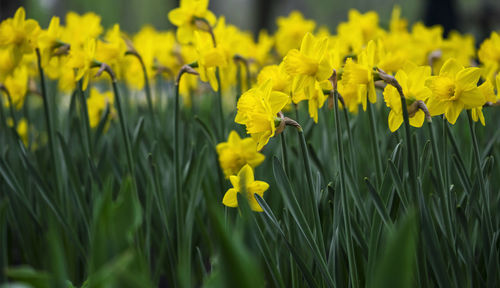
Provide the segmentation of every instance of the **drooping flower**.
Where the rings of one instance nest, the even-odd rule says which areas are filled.
[[[228,137],[228,141],[220,143],[216,146],[220,165],[227,179],[232,175],[236,175],[243,166],[247,164],[254,168],[264,161],[265,156],[257,151],[257,144],[253,138],[249,137],[250,138],[241,139],[237,132],[233,130],[230,133]]]
[[[247,131],[257,143],[257,150],[261,150],[268,142],[270,138],[274,136],[276,129],[277,113],[282,110],[284,106],[289,102],[289,96],[281,92],[272,91],[272,83],[270,79],[264,83],[243,93],[237,104],[237,114],[235,118],[236,123],[245,125]]]
[[[481,92],[485,98],[486,103],[487,102],[494,103],[498,100],[494,92],[494,88],[493,85],[490,80],[487,80],[478,87]],[[471,111],[471,115],[474,122],[480,121],[483,126],[485,126],[485,119],[482,110],[482,106],[478,106],[480,107],[472,108]],[[498,79],[498,74],[497,77]]]
[[[456,61],[455,59],[451,58],[444,63],[439,73],[439,76],[432,76],[426,82],[426,86],[430,88],[432,92],[432,96],[428,99],[427,106],[431,116],[445,114],[446,118],[451,124],[455,123],[460,113],[464,109],[470,109],[482,106],[485,102],[485,97],[477,85],[479,79],[481,74],[481,70],[475,67],[465,68]]]
[[[423,111],[411,105],[418,101],[426,101],[432,94],[431,90],[425,86],[425,81],[431,74],[431,68],[428,66],[418,66],[410,65],[402,69],[397,72],[395,77],[402,89],[406,100],[406,104],[409,115],[410,125],[417,127],[422,127],[425,117],[425,115]],[[385,88],[383,93],[386,104],[391,110],[388,119],[389,127],[392,133],[397,130],[403,122],[403,113],[400,96],[396,88],[391,85],[387,85]]]
[[[237,193],[241,193],[248,201],[249,206],[253,211],[262,212],[263,210],[255,198],[254,194],[257,194],[262,197],[265,191],[269,188],[269,184],[263,181],[256,181],[254,178],[254,174],[251,166],[247,164],[239,171],[237,175],[232,175],[229,179],[234,188],[230,188],[225,194],[222,201],[225,206],[232,207],[238,207]]]
[[[209,0],[180,0],[180,7],[176,8],[172,10],[168,13],[168,18],[170,22],[177,26],[177,31],[176,33],[178,41],[183,44],[186,44],[194,40],[194,33],[197,29],[196,20],[199,19],[203,19],[208,22],[209,25],[214,25],[216,18],[214,14],[208,9]]]
[[[490,38],[486,39],[481,45],[478,51],[478,57],[481,62],[484,65],[486,78],[492,80],[492,82],[496,74],[500,69],[500,35],[496,32],[492,32]]]

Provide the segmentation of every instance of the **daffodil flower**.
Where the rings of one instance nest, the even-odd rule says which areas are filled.
[[[413,65],[409,67],[398,71],[395,77],[402,89],[406,100],[407,109],[411,112],[409,116],[410,125],[417,127],[422,127],[425,117],[423,110],[410,111],[410,108],[415,101],[426,101],[431,96],[432,92],[425,84],[426,79],[430,77],[431,73],[431,68],[428,66],[423,66],[417,67]],[[385,88],[383,93],[386,104],[391,110],[389,114],[388,121],[391,132],[395,131],[400,127],[403,122],[403,113],[400,96],[396,88],[391,85],[387,85]]]
[[[216,147],[216,152],[217,150],[220,165],[226,177],[227,178],[238,173],[243,166],[247,164],[254,168],[263,162],[265,158],[265,156],[257,151],[257,144],[253,138],[249,138],[241,139],[237,132],[233,130],[230,133],[227,142],[219,143]]]
[[[479,79],[482,71],[476,67],[465,68],[456,61],[455,59],[451,58],[444,63],[439,73],[439,76],[432,76],[426,82],[426,86],[430,88],[432,92],[432,96],[428,99],[427,106],[431,116],[445,114],[446,118],[451,124],[455,123],[460,113],[464,109],[470,109],[482,106],[486,102],[485,97],[477,85]]]
[[[304,19],[303,15],[298,11],[293,11],[286,17],[278,17],[276,22],[278,29],[275,35],[276,42],[276,50],[280,56],[285,56],[289,50],[298,48],[303,38],[306,33],[312,33],[316,25],[315,21]]]
[[[269,188],[269,184],[263,181],[256,181],[254,178],[254,174],[251,166],[247,164],[239,171],[237,175],[232,175],[229,179],[234,188],[230,188],[225,194],[222,201],[225,206],[230,207],[238,207],[237,193],[241,193],[248,201],[250,207],[253,211],[262,212],[263,210],[255,198],[254,193],[262,197],[265,191]]]
[[[91,88],[89,96],[87,99],[87,107],[89,118],[89,123],[91,128],[96,128],[98,125],[102,117],[104,112],[106,111],[106,107],[109,107],[111,116],[115,115],[113,92],[109,91],[102,93],[95,88]]]
[[[82,85],[82,89],[86,91],[91,75],[91,69],[95,61],[96,39],[89,39],[82,50],[75,47],[70,50],[70,60],[68,64],[73,68],[77,69],[75,80],[76,81],[83,79]]]
[[[357,58],[357,63],[351,58],[347,58],[342,77],[344,85],[357,86],[358,88],[359,103],[361,103],[364,111],[366,110],[367,102],[367,96],[370,103],[375,103],[377,98],[374,84],[373,71],[373,67],[377,66],[376,55],[376,45],[374,41],[370,41],[365,49],[361,51]]]
[[[237,104],[237,114],[235,118],[235,123],[247,125],[246,126],[247,131],[257,143],[257,150],[261,150],[275,134],[276,128],[277,115],[289,101],[289,96],[281,92],[272,91],[272,83],[270,79],[258,87],[250,89],[241,96]]]
[[[176,33],[178,41],[183,44],[186,44],[194,40],[194,33],[197,29],[196,20],[199,19],[203,19],[208,22],[209,25],[213,25],[215,23],[216,19],[215,15],[210,11],[208,9],[209,0],[180,0],[180,7],[176,8],[172,10],[168,13],[168,20],[178,27]]]
[[[208,33],[202,33],[195,31],[196,44],[196,48],[198,57],[198,70],[200,75],[200,79],[205,82],[209,82],[211,86],[214,91],[218,91],[219,87],[216,75],[216,68],[225,66],[227,63],[226,55],[225,54],[221,47],[214,47],[211,37]]]

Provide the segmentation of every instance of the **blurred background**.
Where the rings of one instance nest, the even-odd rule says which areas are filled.
[[[289,14],[291,10],[299,10],[308,18],[315,19],[319,25],[327,26],[333,33],[338,23],[347,19],[348,9],[355,8],[363,12],[370,10],[376,10],[380,16],[380,24],[385,28],[389,20],[393,5],[400,5],[402,9],[402,15],[412,23],[421,20],[427,25],[440,24],[444,26],[446,32],[453,30],[473,34],[478,42],[489,36],[491,31],[500,29],[500,1],[496,0],[411,0],[405,1],[383,0],[245,0],[210,0],[210,8],[217,15],[225,15],[228,23],[232,23],[243,29],[256,32],[263,28],[274,32],[276,17]],[[63,19],[66,12],[72,10],[79,13],[93,11],[102,16],[102,22],[105,27],[109,27],[114,23],[120,23],[121,28],[130,33],[137,32],[143,24],[151,24],[159,29],[172,28],[166,17],[167,12],[178,5],[179,0],[25,0],[0,0],[0,20],[12,16],[17,8],[22,5],[26,8],[28,17],[37,19],[45,29],[48,24],[51,16],[56,15]]]

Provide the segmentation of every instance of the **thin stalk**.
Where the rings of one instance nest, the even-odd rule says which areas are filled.
[[[3,90],[5,95],[6,95],[9,103],[9,109],[13,123],[14,130],[17,126],[17,120],[16,120],[14,108],[12,99],[10,93],[6,87],[2,85],[0,85],[0,90]],[[3,107],[2,108],[3,110]]]
[[[284,170],[286,173],[289,178],[290,176],[290,174],[288,168],[288,157],[287,150],[286,139],[283,131],[280,135],[282,152],[283,164]]]
[[[473,144],[474,154],[474,159],[481,195],[482,193],[483,200],[486,210],[487,215],[486,216],[487,221],[488,225],[488,232],[491,236],[493,230],[493,226],[491,220],[490,202],[487,192],[483,174],[482,170],[481,159],[478,144],[477,138],[471,113],[471,110],[467,110],[467,113],[470,131],[471,136]]]
[[[128,168],[130,175],[132,179],[134,188],[137,193],[138,190],[135,172],[135,165],[133,156],[132,152],[130,136],[128,130],[125,116],[121,102],[121,99],[117,84],[117,80],[114,73],[109,65],[105,63],[97,63],[96,61],[95,67],[99,66],[99,70],[96,76],[101,76],[102,72],[106,72],[110,76],[114,94],[115,98],[116,108],[118,112],[118,116],[123,139],[125,143],[126,152]]]
[[[347,128],[347,133],[349,145],[349,152],[351,160],[351,163],[357,163],[356,161],[356,157],[354,151],[353,137],[352,134],[349,122],[348,112],[346,107],[344,106],[343,112],[344,116],[344,118]],[[356,179],[358,179],[358,174],[357,170],[356,165],[350,165],[353,167],[351,167],[353,171],[354,177]],[[356,185],[357,187],[357,183],[355,183]]]
[[[135,56],[138,60],[141,66],[143,72],[144,80],[145,86],[144,84],[144,89],[148,106],[149,112],[149,117],[154,130],[156,126],[154,120],[154,111],[152,101],[152,96],[150,84],[148,75],[147,70],[142,57],[141,56],[137,51],[127,51],[126,54],[129,55]]]
[[[220,76],[220,71],[219,67],[216,67],[216,77],[218,85],[217,97],[218,99],[218,109],[220,128],[220,132],[219,139],[221,142],[224,138],[225,132],[225,127],[223,109],[222,90]]]
[[[323,241],[323,237],[322,230],[319,213],[317,206],[312,180],[312,174],[310,164],[309,154],[308,152],[304,134],[302,129],[299,125],[297,128],[301,151],[303,155],[303,160],[306,171],[306,178],[309,191],[310,199],[309,203],[311,208],[314,219],[317,234],[318,242],[322,255],[326,255]]]
[[[4,108],[3,103],[1,95],[0,96],[0,118],[2,122],[2,125],[5,127],[7,125],[5,116],[3,106]]]
[[[51,108],[49,104],[47,95],[46,88],[44,73],[43,69],[41,65],[41,57],[39,49],[35,49],[37,58],[37,64],[39,72],[40,79],[41,91],[45,113],[45,120],[47,128],[48,136],[49,147],[50,151],[52,164],[54,168],[54,176],[56,179],[56,188],[58,193],[61,198],[62,196],[62,185],[59,179],[61,174],[59,172],[59,166],[57,160],[56,154],[55,143],[54,139],[55,137],[53,125],[52,114]]]
[[[78,92],[80,101],[81,111],[84,122],[85,130],[87,141],[87,152],[86,150],[87,157],[90,157],[92,149],[90,123],[88,113],[88,108],[86,98],[83,90],[82,89],[82,80],[80,80],[78,84]]]
[[[451,239],[452,235],[451,211],[449,199],[443,176],[437,144],[435,140],[434,131],[433,132],[432,122],[427,122],[430,141],[431,141],[432,153],[433,161],[434,159],[435,168],[437,171],[437,177],[441,187],[440,188],[442,194],[441,196],[445,206],[444,217],[450,239]]]
[[[372,105],[368,100],[367,107],[368,112],[370,119],[370,132],[372,148],[372,153],[374,154],[377,182],[377,186],[381,185],[382,183],[382,164],[380,151],[378,142],[378,135],[376,129],[375,122],[375,118]]]
[[[347,246],[348,262],[350,279],[353,287],[358,287],[359,283],[357,276],[358,276],[353,247],[352,239],[351,224],[349,215],[347,209],[348,205],[347,198],[347,191],[346,187],[345,178],[344,156],[342,142],[342,135],[339,112],[338,103],[338,93],[336,89],[332,93],[334,94],[335,120],[335,124],[337,136],[337,150],[339,157],[340,185],[340,189],[342,205],[342,209],[345,231],[345,235],[347,243],[346,246]]]

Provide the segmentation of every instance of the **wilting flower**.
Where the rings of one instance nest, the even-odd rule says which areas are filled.
[[[265,191],[269,188],[269,184],[263,181],[254,181],[254,174],[251,166],[247,164],[239,171],[237,175],[233,175],[229,177],[231,184],[234,186],[228,190],[224,196],[222,203],[226,206],[231,207],[238,207],[237,193],[241,193],[248,201],[250,207],[253,211],[262,212],[263,210],[255,198],[254,194],[257,194],[262,197]]]
[[[241,139],[237,132],[233,130],[230,133],[227,142],[219,143],[216,148],[219,158],[220,165],[226,177],[237,174],[243,166],[247,164],[254,168],[264,161],[265,156],[257,151],[257,143],[251,138]]]
[[[179,28],[177,28],[177,39],[181,44],[186,44],[194,40],[194,33],[197,29],[196,20],[199,19],[203,19],[208,22],[209,25],[213,25],[215,23],[216,19],[215,15],[210,11],[208,9],[209,0],[180,0],[180,7],[176,8],[172,10],[168,13],[168,17],[169,21]]]
[[[281,92],[272,91],[272,84],[271,80],[269,80],[255,88],[250,89],[241,96],[237,104],[237,114],[235,118],[236,123],[246,125],[247,133],[251,135],[253,139],[257,141],[257,150],[261,150],[264,145],[268,143],[269,139],[275,135],[276,127],[277,115],[289,101],[289,96]]]
[[[455,59],[451,58],[444,63],[439,73],[439,76],[432,76],[426,82],[426,86],[430,88],[432,92],[432,96],[428,99],[427,106],[431,116],[445,114],[446,118],[451,124],[455,123],[460,113],[464,109],[470,109],[482,106],[485,102],[485,98],[481,90],[476,86],[481,74],[481,70],[475,67],[465,68],[456,61]]]
[[[425,86],[425,81],[431,74],[431,68],[428,66],[423,66],[417,67],[412,65],[407,68],[398,71],[395,77],[402,89],[406,99],[406,103],[409,114],[409,121],[411,126],[418,127],[422,127],[425,117],[425,115],[423,111],[419,109],[414,105],[415,101],[426,101],[432,94],[431,90]],[[388,119],[389,127],[392,133],[397,130],[403,122],[403,113],[400,96],[396,88],[391,85],[387,85],[384,90],[383,95],[387,106],[391,108]]]

